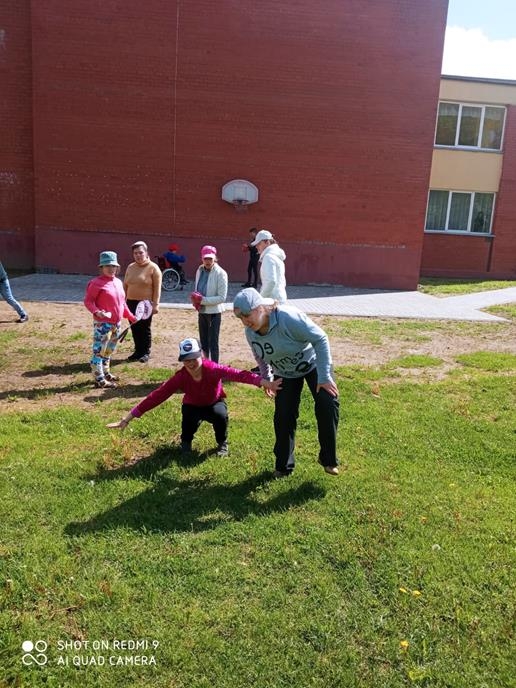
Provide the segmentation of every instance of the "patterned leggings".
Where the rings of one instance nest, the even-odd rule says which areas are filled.
[[[105,375],[110,373],[110,359],[116,348],[120,331],[120,323],[114,324],[94,321],[93,326],[93,347],[92,345],[93,354],[90,363],[92,372],[96,380],[104,379]]]

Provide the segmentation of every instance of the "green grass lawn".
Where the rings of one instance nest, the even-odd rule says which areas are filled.
[[[516,280],[495,280],[471,279],[428,278],[421,278],[418,289],[422,292],[437,296],[461,295],[475,292],[493,290],[516,286]]]
[[[177,452],[181,400],[177,397],[132,424],[123,434],[104,427],[131,407],[125,399],[111,396],[85,410],[77,402],[28,413],[5,407],[0,412],[0,685],[4,686],[245,688],[392,688],[405,686],[497,688],[513,686],[514,558],[516,355],[474,351],[458,358],[459,367],[439,381],[400,378],[395,371],[439,367],[439,358],[408,355],[379,368],[339,368],[342,417],[338,440],[343,471],[338,478],[327,476],[318,465],[314,423],[308,396],[303,399],[298,430],[297,469],[291,478],[272,482],[272,405],[257,389],[228,384],[231,456],[220,459],[208,452],[214,445],[211,428],[203,424],[194,443],[195,453],[185,457]],[[47,642],[45,666],[22,664],[22,641]],[[153,381],[165,378],[165,371],[156,369]],[[148,390],[148,379],[142,379],[142,394]],[[78,402],[85,396],[80,386],[76,391]]]

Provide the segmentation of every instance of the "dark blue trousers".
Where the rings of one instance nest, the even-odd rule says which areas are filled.
[[[276,439],[274,449],[274,453],[276,457],[276,470],[284,472],[291,472],[295,465],[295,437],[302,389],[305,379],[314,400],[314,409],[318,428],[319,454],[319,462],[324,466],[336,466],[338,462],[336,454],[336,440],[339,417],[339,400],[323,389],[316,393],[317,379],[317,371],[314,369],[303,377],[295,378],[283,378],[282,387],[277,394],[275,400],[274,426]]]
[[[204,352],[205,357],[210,359],[215,362],[219,363],[219,336],[222,318],[221,313],[209,314],[199,313],[198,317],[199,337],[202,351]]]
[[[220,445],[227,441],[228,413],[226,401],[222,399],[218,401],[213,406],[196,406],[189,404],[182,404],[182,427],[181,438],[182,442],[191,443],[193,438],[203,420],[213,425],[217,445]]]

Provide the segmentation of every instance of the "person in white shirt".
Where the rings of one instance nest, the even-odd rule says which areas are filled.
[[[217,260],[217,250],[214,246],[206,245],[201,248],[201,257],[202,263],[196,271],[194,291],[190,296],[193,305],[198,311],[199,338],[205,357],[217,363],[219,359],[219,336],[223,311],[228,289],[228,279],[227,272],[220,267]]]
[[[286,258],[285,252],[280,248],[271,232],[267,230],[260,230],[251,245],[257,248],[260,255],[260,276],[262,285],[260,291],[261,296],[265,298],[271,298],[280,304],[284,304],[287,300],[285,270],[284,262]]]

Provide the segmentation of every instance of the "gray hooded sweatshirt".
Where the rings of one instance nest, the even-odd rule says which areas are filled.
[[[270,380],[272,371],[277,376],[288,378],[301,378],[316,367],[319,385],[333,381],[331,356],[328,338],[325,332],[303,313],[293,306],[280,305],[271,312],[269,318],[269,329],[267,333],[262,335],[247,327],[245,331],[246,336],[260,369],[261,376]]]

